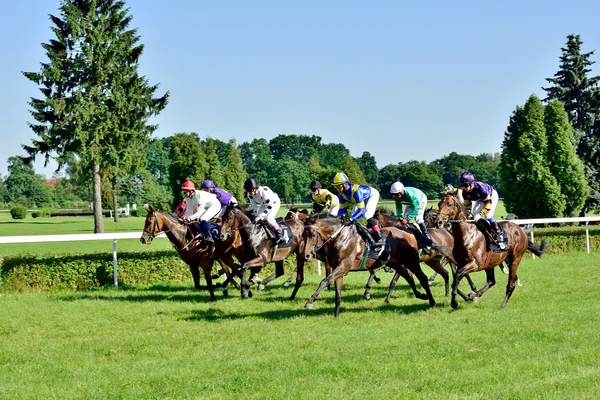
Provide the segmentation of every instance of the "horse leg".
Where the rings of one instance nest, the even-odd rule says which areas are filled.
[[[216,299],[214,292],[214,287],[212,282],[212,278],[211,274],[212,270],[212,260],[208,260],[208,262],[204,263],[203,263],[202,267],[207,285],[210,295],[210,299],[213,303]]]
[[[370,274],[366,285],[364,294],[363,295],[363,299],[368,300],[370,300],[370,293],[372,286],[372,284],[375,277],[376,279],[375,272],[377,271],[373,270],[369,270],[369,274]]]
[[[275,272],[265,279],[260,282],[258,286],[259,290],[264,290],[264,288],[268,283],[284,274],[284,269],[283,265],[284,265],[283,261],[276,261],[275,263],[276,269],[275,267]]]
[[[297,266],[295,271],[296,273],[296,280],[295,284],[290,300],[294,300],[298,290],[302,284],[304,279],[304,258],[299,255],[297,255]]]
[[[420,292],[417,288],[413,277],[410,271],[403,264],[396,262],[391,262],[387,264],[396,271],[394,278],[391,283],[388,291],[388,295],[385,302],[389,303],[391,298],[392,293],[396,285],[398,278],[398,276],[402,276],[407,282],[411,288],[416,298],[424,300],[428,299],[427,295]]]
[[[291,282],[296,278],[297,274],[297,269],[295,269],[290,276],[283,284],[284,287],[288,287]]]
[[[425,290],[427,294],[427,298],[429,302],[430,307],[434,307],[436,303],[431,292],[428,282],[428,278],[422,270],[418,262],[417,262],[415,266],[413,267],[412,271],[419,281],[421,285]]]
[[[445,296],[447,297],[449,294],[449,276],[446,270],[443,266],[439,259],[431,259],[425,262],[428,266],[429,266],[435,271],[436,275],[439,274],[443,277],[445,284]],[[432,278],[428,279],[428,287],[430,283]]]
[[[475,292],[471,293],[467,296],[469,301],[478,301],[481,296],[490,288],[495,285],[496,281],[495,280],[495,268],[489,268],[485,270],[486,274],[487,280],[486,284],[479,290]]]
[[[501,308],[505,308],[515,288],[515,284],[518,280],[517,274],[517,270],[520,263],[521,257],[519,257],[511,262],[507,262],[509,274],[509,279],[507,284],[506,295],[501,307]]]
[[[341,301],[342,294],[343,276],[341,276],[335,280],[335,287],[336,291],[335,302],[335,311],[334,316],[337,320],[338,316],[339,318]]]
[[[437,272],[433,272],[435,273],[428,279],[428,283],[431,284],[432,284],[436,277],[437,277],[438,273]],[[448,296],[448,294],[446,291],[446,296]]]
[[[452,297],[451,302],[451,306],[453,309],[457,309],[460,303],[456,298],[456,295],[459,294],[466,300],[468,300],[467,297],[460,293],[458,288],[460,281],[464,276],[468,274],[468,272],[465,267],[453,269]]]
[[[194,286],[197,290],[201,290],[200,280],[200,276],[199,267],[196,265],[189,265],[189,269],[193,279],[194,285]]]
[[[388,294],[385,300],[385,302],[389,304],[390,302],[392,293],[395,287],[400,276],[400,273],[396,272],[395,272],[394,276],[391,281],[389,287]],[[413,286],[414,284],[414,279],[413,281]]]
[[[338,276],[343,274],[342,268],[338,268],[332,270],[329,275],[322,280],[317,290],[313,294],[305,305],[305,309],[313,309],[313,304],[316,300],[322,291],[335,280],[339,277]]]

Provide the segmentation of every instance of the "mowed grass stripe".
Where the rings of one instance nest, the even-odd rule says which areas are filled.
[[[303,305],[316,288],[320,277],[309,275],[294,302],[287,301],[292,289],[280,288],[281,277],[263,292],[254,291],[254,298],[242,300],[234,291],[226,298],[219,293],[217,302],[209,303],[207,293],[194,291],[190,285],[115,289],[110,288],[81,292],[26,294],[3,293],[0,299],[0,398],[121,399],[158,398],[221,399],[317,399],[338,397],[348,399],[402,398],[463,399],[511,398],[522,399],[596,398],[600,390],[599,269],[599,254],[574,253],[523,260],[519,273],[523,286],[516,289],[506,309],[499,310],[504,294],[507,276],[496,272],[498,283],[476,303],[461,302],[459,310],[451,310],[440,280],[432,288],[439,305],[430,310],[423,301],[415,299],[405,283],[401,280],[389,306],[383,302],[391,274],[380,274],[384,282],[374,287],[371,301],[361,300],[367,273],[352,273],[345,279],[341,317],[333,319],[334,293],[325,290],[312,311],[303,310]],[[475,275],[477,285],[483,284],[483,272]]]

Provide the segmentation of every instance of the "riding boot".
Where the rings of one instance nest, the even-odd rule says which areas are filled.
[[[423,250],[426,254],[430,255],[433,254],[433,250],[431,249],[432,239],[428,231],[428,229],[424,222],[417,223],[426,240],[426,243],[422,243],[424,244]]]
[[[210,223],[207,221],[202,221],[201,224],[201,229],[203,234],[203,238],[205,242],[207,242],[211,244],[214,244],[214,240],[211,234],[210,229]]]
[[[494,238],[494,242],[495,241],[498,248],[503,251],[507,249],[507,247],[505,243],[504,242],[504,237],[503,232],[499,226],[498,225],[496,221],[494,221],[489,223],[496,234]]]
[[[284,235],[283,233],[283,229],[280,227],[281,228],[276,231],[277,239],[277,243],[284,243],[285,241]]]
[[[369,252],[374,253],[376,250],[376,244],[366,227],[365,227],[358,222],[354,224],[360,237],[368,244],[369,248]]]

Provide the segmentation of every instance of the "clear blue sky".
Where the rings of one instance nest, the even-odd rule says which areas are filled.
[[[600,1],[437,1],[421,2],[395,1],[268,1],[130,0],[126,2],[145,47],[140,69],[150,82],[171,93],[170,105],[153,121],[160,125],[154,136],[163,137],[178,132],[192,132],[224,140],[235,138],[239,144],[257,138],[270,139],[280,134],[320,135],[324,143],[344,143],[356,158],[366,150],[376,157],[379,167],[414,160],[429,162],[454,152],[474,155],[499,152],[510,114],[532,94],[544,97],[542,88],[558,69],[560,52],[569,33],[581,35],[584,51],[600,50]],[[48,14],[58,15],[59,0],[2,1],[4,19],[0,26],[1,78],[0,174],[7,176],[7,157],[25,154],[20,146],[35,137],[26,122],[31,121],[27,100],[40,94],[35,84],[23,77],[20,71],[39,71],[39,63],[46,61],[41,44],[52,38]],[[50,177],[54,168],[43,168],[39,160],[35,170]],[[600,62],[593,69],[592,75],[600,75]],[[600,61],[599,51],[591,59]]]

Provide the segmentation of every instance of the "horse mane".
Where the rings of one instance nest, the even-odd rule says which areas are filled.
[[[161,213],[173,221],[181,225],[182,223],[182,221],[180,221],[176,214],[173,213],[168,211],[161,211]]]
[[[316,222],[314,221],[321,220],[334,220],[341,221],[339,218],[330,214],[329,211],[322,211],[317,213],[311,214],[306,222],[308,224],[312,224]]]
[[[381,214],[389,216],[395,216],[393,211],[387,208],[381,207],[383,208],[378,208],[377,207],[376,212],[378,211]]]

